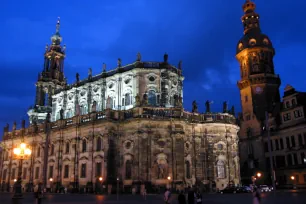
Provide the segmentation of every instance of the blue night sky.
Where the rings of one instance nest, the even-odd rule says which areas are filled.
[[[61,28],[60,32],[63,37],[63,44],[67,45],[65,65],[65,73],[69,83],[75,81],[75,73],[79,71],[81,80],[87,76],[88,68],[92,67],[94,75],[102,72],[102,62],[107,63],[107,69],[116,68],[117,58],[121,58],[123,64],[132,63],[136,58],[137,51],[141,53],[143,61],[162,61],[165,52],[169,53],[169,60],[171,64],[177,65],[179,60],[183,60],[183,72],[185,76],[184,89],[184,108],[190,111],[192,100],[197,100],[200,111],[204,111],[204,104],[206,100],[214,101],[212,107],[213,111],[222,111],[222,101],[228,101],[229,106],[235,105],[237,111],[241,110],[239,93],[236,83],[240,76],[238,63],[235,58],[236,44],[243,34],[242,24],[240,18],[243,14],[242,5],[245,0],[107,0],[100,1],[94,0],[81,1],[77,0],[55,1],[23,0],[6,0],[1,3],[0,21],[2,33],[0,32],[1,43],[0,60],[1,77],[0,84],[0,103],[1,107],[0,122],[1,129],[8,122],[12,128],[12,123],[16,120],[19,128],[22,119],[28,119],[26,112],[29,106],[33,105],[35,96],[35,84],[38,74],[43,68],[43,54],[46,43],[50,44],[50,37],[54,33],[57,17],[61,16]],[[306,91],[306,84],[303,60],[306,52],[306,26],[304,19],[305,0],[282,1],[276,0],[256,0],[257,10],[261,17],[261,27],[263,32],[269,36],[276,50],[275,63],[276,72],[280,74],[282,80],[281,95],[286,84],[290,84],[300,91]]]

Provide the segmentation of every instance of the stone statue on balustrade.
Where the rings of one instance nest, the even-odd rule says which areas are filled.
[[[16,121],[13,123],[12,131],[16,131],[17,126]]]
[[[194,113],[198,113],[198,106],[196,101],[194,100],[192,103],[192,112]]]
[[[23,119],[22,121],[21,128],[24,129],[25,127],[25,120]]]
[[[97,105],[96,101],[93,101],[92,108],[92,112],[96,112],[96,109]]]
[[[235,115],[235,108],[236,107],[232,106],[230,111],[230,115],[231,113],[234,117]]]
[[[228,111],[228,106],[227,101],[224,101],[223,104],[223,113],[227,113]]]
[[[5,126],[3,132],[4,130],[4,134],[5,133],[9,132],[9,124],[5,124],[7,125]]]
[[[135,102],[137,107],[141,105],[140,102],[140,97],[138,93],[135,97]]]
[[[141,56],[140,52],[137,53],[137,57],[136,61],[141,61]]]
[[[204,112],[209,113],[211,112],[210,105],[211,103],[208,99],[205,103],[206,111]]]
[[[79,83],[80,79],[80,77],[79,73],[76,73],[76,83]]]

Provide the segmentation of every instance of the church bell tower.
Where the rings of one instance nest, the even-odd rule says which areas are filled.
[[[38,79],[36,83],[36,89],[35,106],[28,111],[28,114],[30,118],[30,123],[39,123],[43,122],[46,118],[47,114],[52,112],[52,96],[55,90],[64,87],[67,82],[64,76],[64,70],[65,48],[66,50],[65,44],[63,47],[61,46],[62,38],[59,32],[60,28],[60,20],[59,17],[56,26],[56,30],[55,34],[51,38],[51,45],[46,45],[45,49],[44,58],[44,63],[43,70],[38,75]]]
[[[241,155],[241,167],[247,163],[248,163],[248,169],[262,169],[265,165],[265,160],[262,149],[263,145],[260,139],[263,133],[263,129],[266,111],[276,117],[275,109],[280,103],[279,87],[281,83],[279,76],[275,73],[273,59],[275,52],[269,37],[261,32],[260,23],[260,17],[255,11],[256,7],[255,3],[250,0],[246,0],[243,6],[244,15],[241,18],[244,30],[244,34],[237,44],[236,53],[236,58],[240,65],[240,72],[241,78],[237,84],[240,91],[242,109],[241,124],[239,135],[241,143],[241,152],[248,152],[248,154]]]

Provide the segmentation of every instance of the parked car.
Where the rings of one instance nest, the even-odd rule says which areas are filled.
[[[247,186],[243,186],[241,187],[240,188],[240,192],[244,193],[248,193],[252,192],[252,191],[251,187]]]
[[[271,192],[271,189],[266,185],[260,185],[261,192]]]
[[[235,193],[233,194],[237,193],[237,187],[227,187],[222,190],[220,190],[221,195],[222,194],[227,193]]]

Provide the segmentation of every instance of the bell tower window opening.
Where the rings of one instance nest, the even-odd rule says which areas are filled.
[[[186,178],[189,179],[191,178],[190,167],[190,162],[188,161],[185,162],[186,168]]]
[[[45,106],[50,105],[49,102],[49,95],[50,94],[46,93],[44,95],[44,104]]]
[[[125,179],[131,179],[132,177],[132,164],[131,160],[127,160],[126,162],[126,166]]]

